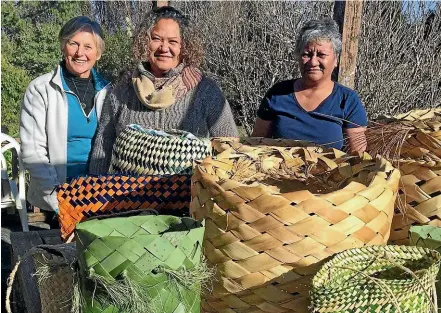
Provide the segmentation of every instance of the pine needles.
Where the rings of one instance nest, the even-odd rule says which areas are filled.
[[[365,133],[369,153],[373,156],[378,155],[378,154],[391,161],[398,160],[400,159],[401,149],[405,142],[407,140],[413,129],[400,123],[396,123],[384,124],[374,123],[373,126],[368,127]]]
[[[94,272],[89,273],[87,282],[89,295],[85,296],[82,292],[78,282],[75,283],[72,312],[77,313],[85,312],[84,307],[88,306],[105,308],[112,307],[118,308],[118,313],[161,313],[170,311],[165,307],[170,303],[168,297],[163,297],[163,290],[173,294],[180,302],[177,306],[183,306],[186,312],[192,312],[191,307],[200,303],[197,300],[202,289],[209,289],[214,275],[214,269],[209,267],[205,261],[191,269],[182,268],[177,270],[163,267],[159,267],[152,271],[155,275],[165,275],[166,279],[154,284],[146,281],[139,281],[130,277],[125,270],[118,279],[111,279],[101,276]]]

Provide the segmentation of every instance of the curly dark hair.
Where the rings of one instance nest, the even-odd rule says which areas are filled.
[[[203,61],[204,53],[202,43],[197,32],[191,24],[189,18],[184,15],[181,11],[169,6],[165,6],[156,8],[147,13],[143,21],[139,27],[134,37],[132,48],[132,51],[135,58],[140,61],[146,61],[148,56],[148,47],[150,39],[151,31],[155,24],[162,19],[171,19],[177,22],[180,28],[182,41],[181,54],[181,61],[188,65],[199,67]]]

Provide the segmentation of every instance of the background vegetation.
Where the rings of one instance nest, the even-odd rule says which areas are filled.
[[[310,19],[333,15],[333,2],[291,1],[247,1],[235,2],[205,1],[172,1],[171,4],[183,10],[197,24],[205,45],[206,55],[203,70],[219,82],[233,108],[237,121],[248,134],[252,129],[256,110],[262,97],[268,88],[277,81],[299,76],[294,55],[295,36],[302,24]],[[365,105],[371,118],[381,114],[394,114],[416,108],[440,107],[441,101],[441,2],[428,2],[420,0],[406,2],[394,1],[365,1],[357,64],[356,89]],[[2,128],[7,127],[11,136],[18,136],[20,101],[29,82],[36,77],[52,70],[61,58],[57,38],[59,30],[66,21],[77,15],[88,15],[100,22],[106,34],[106,51],[96,67],[110,80],[116,81],[121,72],[131,67],[131,36],[144,15],[152,6],[151,1],[89,1],[85,2],[65,1],[16,1],[1,3],[2,14],[1,103]]]

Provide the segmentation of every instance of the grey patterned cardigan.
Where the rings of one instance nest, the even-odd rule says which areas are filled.
[[[125,84],[115,87],[114,91],[106,98],[94,144],[89,169],[90,174],[106,174],[110,166],[113,145],[119,133],[129,124],[138,124],[145,128],[152,128],[166,131],[176,129],[188,131],[199,137],[238,136],[238,132],[233,117],[232,111],[219,86],[210,78],[203,76],[199,84],[173,105],[163,110],[151,110],[144,106],[138,99],[132,84]]]

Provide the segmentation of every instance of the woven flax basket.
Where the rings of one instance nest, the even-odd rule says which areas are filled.
[[[390,121],[382,127],[381,132],[385,134],[391,133],[396,134],[401,132],[399,145],[391,148],[386,145],[377,146],[380,139],[369,135],[370,130],[367,131],[368,149],[376,148],[374,152],[385,156],[396,167],[400,170],[402,177],[400,181],[400,189],[395,211],[390,239],[390,243],[401,244],[409,244],[409,229],[411,225],[426,225],[441,226],[441,108],[432,110],[418,110],[405,113]],[[383,142],[391,142],[385,138]]]
[[[59,203],[59,220],[63,239],[67,239],[73,232],[77,223],[89,217],[133,210],[144,209],[153,209],[163,214],[188,215],[190,199],[190,175],[142,176],[108,175],[110,176],[90,176],[77,178],[68,183],[61,185],[57,195]]]
[[[412,226],[410,229],[410,245],[422,247],[432,249],[438,251],[441,255],[441,227],[425,225],[426,226]],[[437,278],[436,289],[438,297],[438,307],[441,308],[441,271],[440,271]]]
[[[418,247],[394,246],[374,246],[350,249],[337,255],[323,266],[312,281],[311,298],[313,312],[342,313],[370,312],[387,313],[436,313],[433,296],[435,279],[440,265],[440,254],[433,250]]]
[[[25,259],[32,258],[37,271],[28,279],[37,279],[40,305],[34,302],[35,310],[39,310],[41,304],[41,313],[59,313],[70,312],[72,307],[74,266],[75,260],[75,243],[68,244],[59,244],[55,245],[41,244],[33,247],[26,252],[15,265],[8,278],[8,287],[6,291],[6,311],[11,313],[11,292],[15,293],[14,289],[19,289],[14,283],[17,279],[16,274]],[[20,308],[15,307],[15,310],[20,310]]]
[[[80,296],[84,313],[98,312],[181,313],[198,313],[200,309],[200,286],[205,273],[201,263],[204,228],[202,224],[188,217],[160,216],[151,215],[120,218],[94,219],[80,223],[76,228],[77,242],[77,250],[80,272]]]
[[[128,125],[118,136],[114,145],[110,172],[115,173],[136,174],[141,175],[164,174],[191,174],[192,170],[193,160],[200,160],[211,154],[211,147],[209,139],[200,139],[187,132],[177,131],[170,133],[148,129],[144,129],[138,125]]]
[[[70,312],[72,307],[74,266],[75,258],[75,243],[63,244],[50,246],[46,246],[46,251],[43,253],[38,253],[33,256],[36,269],[36,275],[40,296],[42,313],[59,313]]]
[[[208,157],[196,167],[192,180],[192,191],[191,214],[197,219],[206,218],[204,249],[208,261],[217,266],[218,274],[212,293],[207,295],[203,304],[203,312],[263,312],[307,312],[310,281],[318,269],[321,260],[349,248],[385,244],[389,236],[394,203],[398,187],[399,172],[383,159],[373,159],[365,153],[362,157],[347,155],[340,151],[332,149],[324,150],[318,147],[290,147],[245,145],[231,139],[219,138],[213,140],[212,144],[217,153],[216,157]],[[249,143],[268,143],[276,140],[254,139],[244,139]],[[284,141],[278,140],[280,145],[286,146]]]

